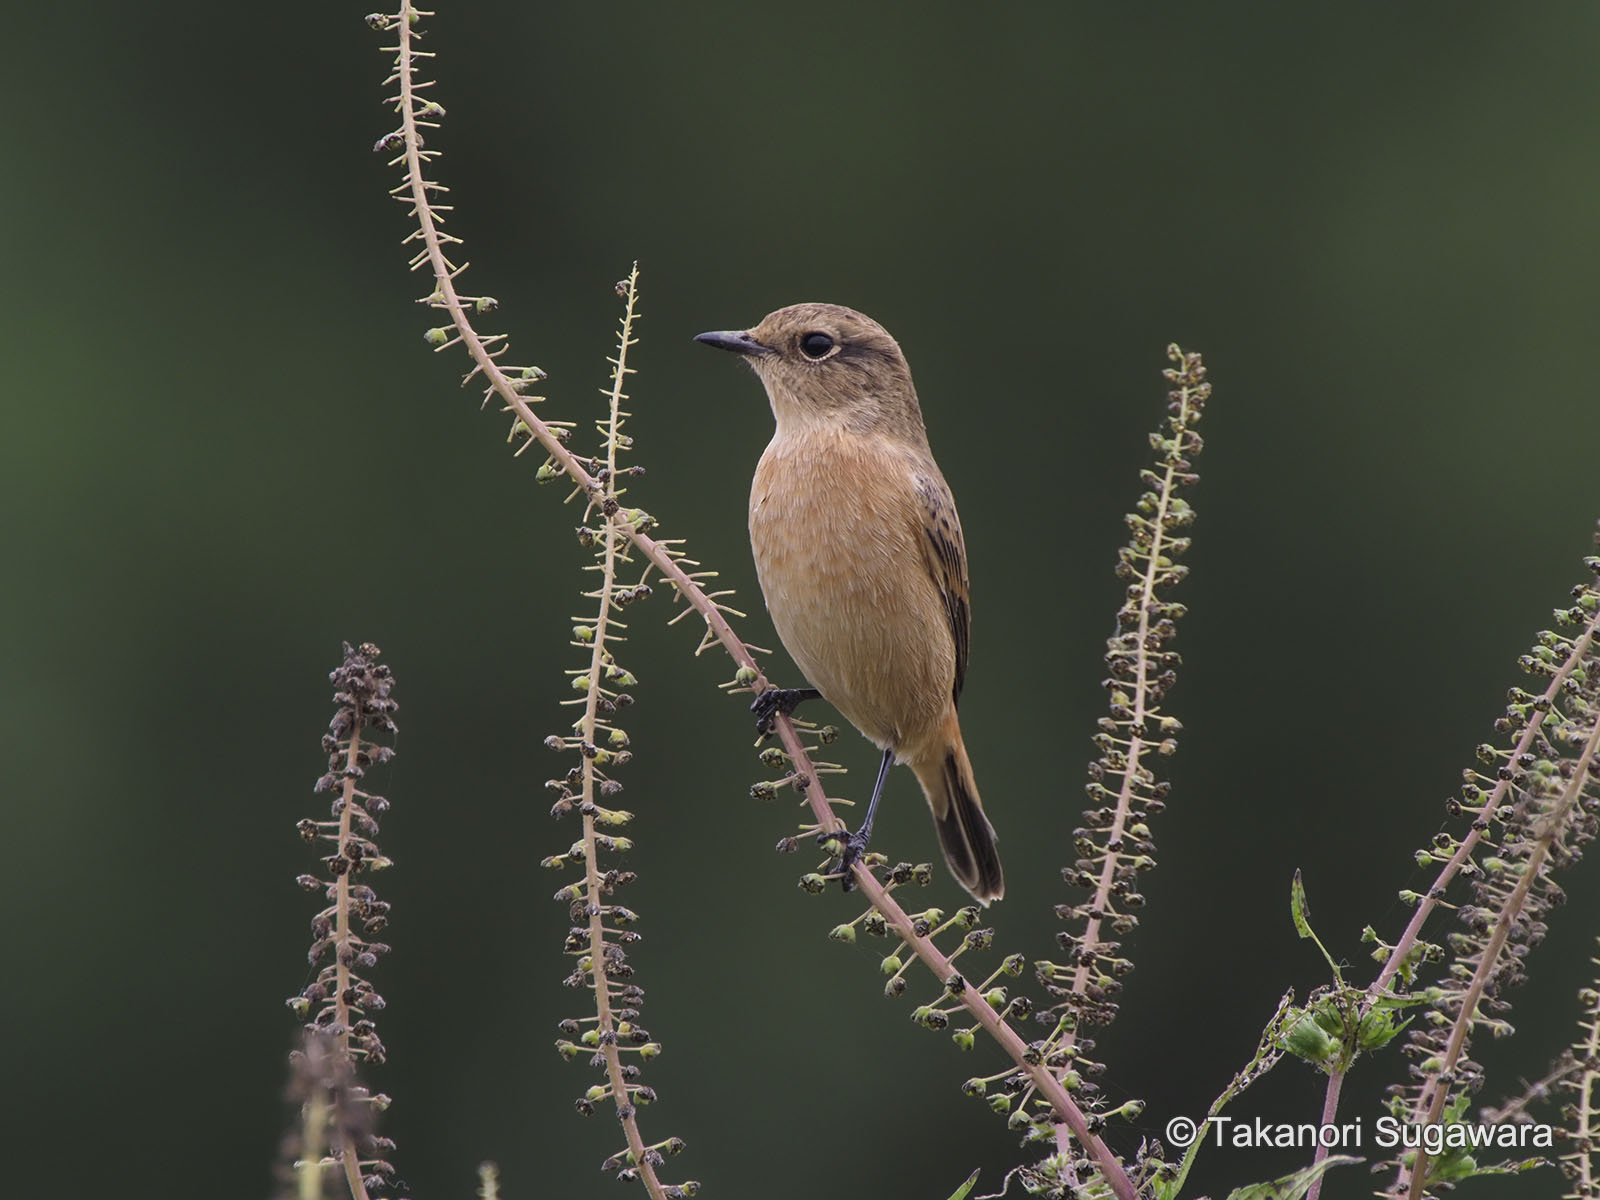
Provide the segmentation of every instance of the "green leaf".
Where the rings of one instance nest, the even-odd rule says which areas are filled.
[[[1548,1158],[1531,1158],[1523,1160],[1485,1165],[1475,1165],[1470,1176],[1463,1175],[1459,1178],[1483,1176],[1519,1174],[1530,1170],[1557,1165]],[[1433,1175],[1430,1169],[1430,1181]]]
[[[1396,1010],[1428,1003],[1426,996],[1411,994],[1379,996],[1372,1003],[1373,1009]]]
[[[1301,871],[1297,868],[1294,873],[1291,890],[1291,915],[1300,939],[1316,939],[1309,923],[1306,898]]]
[[[1291,889],[1291,916],[1300,939],[1310,939],[1316,944],[1329,966],[1338,985],[1342,988],[1344,983],[1339,967],[1313,931],[1309,922],[1307,901],[1301,872],[1297,867],[1293,877]]]
[[[979,1175],[979,1170],[974,1170],[965,1181],[951,1196],[948,1200],[965,1200],[975,1185]]]
[[[1394,1020],[1392,1009],[1376,1008],[1362,1017],[1357,1030],[1357,1047],[1364,1051],[1374,1050],[1385,1045],[1410,1025],[1415,1017],[1411,1017],[1397,1024]]]
[[[1303,1200],[1313,1183],[1329,1169],[1336,1166],[1357,1164],[1365,1161],[1359,1157],[1335,1155],[1303,1170],[1273,1181],[1248,1185],[1231,1192],[1226,1200]]]
[[[1430,1157],[1427,1167],[1427,1183],[1453,1183],[1477,1176],[1518,1174],[1537,1167],[1552,1165],[1548,1157],[1488,1164],[1481,1164],[1473,1157],[1472,1147],[1446,1148],[1441,1154]],[[1448,1126],[1460,1123],[1471,1105],[1471,1097],[1466,1091],[1453,1093],[1442,1112],[1442,1123]]]

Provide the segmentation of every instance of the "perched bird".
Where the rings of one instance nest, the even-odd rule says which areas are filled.
[[[970,616],[966,553],[952,495],[931,453],[909,368],[898,344],[882,326],[859,312],[837,305],[808,303],[775,310],[749,331],[704,332],[695,340],[742,355],[766,387],[777,428],[755,471],[749,505],[749,530],[760,584],[779,637],[812,688],[767,690],[752,707],[764,729],[777,713],[820,694],[883,751],[864,825],[846,841],[845,871],[865,850],[888,770],[896,761],[910,766],[923,787],[949,868],[965,889],[985,904],[1004,895],[994,830],[984,813],[956,714],[968,660]]]

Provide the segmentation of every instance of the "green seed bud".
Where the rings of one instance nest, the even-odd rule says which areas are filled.
[[[1320,1063],[1328,1060],[1337,1048],[1337,1044],[1312,1016],[1305,1015],[1295,1024],[1284,1037],[1284,1047],[1291,1053],[1309,1062]]]

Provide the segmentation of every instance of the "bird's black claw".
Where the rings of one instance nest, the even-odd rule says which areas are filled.
[[[750,711],[755,714],[758,735],[771,734],[777,715],[791,715],[799,704],[819,696],[819,692],[812,688],[785,689],[781,688],[770,688],[758,695],[750,705]]]
[[[848,893],[856,888],[852,867],[864,857],[868,846],[868,838],[862,832],[852,833],[846,830],[817,834],[818,845],[828,849],[830,841],[842,847],[842,852],[831,859],[825,869],[825,873],[831,875],[836,873],[840,875],[842,890]]]

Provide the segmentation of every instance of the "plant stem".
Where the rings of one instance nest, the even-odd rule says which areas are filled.
[[[596,823],[592,808],[596,801],[595,760],[583,756],[583,836],[590,961],[598,1028],[603,1035],[614,1035],[615,1029],[605,955],[604,902],[595,836]],[[603,530],[602,579],[580,735],[587,744],[598,745],[597,718],[615,583],[618,539],[621,535],[617,525],[608,523]],[[601,1038],[600,1051],[605,1060],[607,1076],[633,1163],[652,1200],[666,1200],[663,1187],[646,1155],[646,1149],[622,1067],[620,1051],[614,1036]],[[633,285],[637,277],[637,267],[631,277],[611,392],[608,434],[608,480],[615,480],[617,434],[620,422],[620,405],[635,302]]]
[[[334,998],[337,1028],[337,1053],[341,1061],[353,1062],[350,1035],[353,1017],[347,998],[351,991],[350,949],[354,936],[351,929],[350,879],[356,865],[346,856],[343,870],[336,878],[334,941],[335,945],[336,987]],[[361,709],[358,701],[346,755],[346,769],[343,784],[336,853],[342,857],[352,830],[352,810],[358,802],[356,780],[362,775],[359,766],[362,727]],[[331,1140],[336,1147],[353,1200],[369,1200],[360,1169],[359,1152],[347,1130],[335,1126]]]
[[[1344,1067],[1329,1074],[1320,1124],[1325,1127],[1336,1123],[1340,1093],[1346,1072]],[[1322,1163],[1330,1154],[1330,1147],[1319,1139],[1313,1162],[1313,1167]],[[1319,1200],[1322,1182],[1326,1175],[1318,1175],[1307,1192],[1306,1200]]]
[[[1135,789],[1140,779],[1142,756],[1148,744],[1143,734],[1149,705],[1149,652],[1151,608],[1154,602],[1164,542],[1168,534],[1170,502],[1176,488],[1178,468],[1188,427],[1190,388],[1183,387],[1173,436],[1179,440],[1178,450],[1166,464],[1157,510],[1150,522],[1153,533],[1140,586],[1136,676],[1133,682],[1133,714],[1129,727],[1129,739],[1113,819],[1104,839],[1107,847],[1120,844],[1133,807]],[[1104,858],[1088,908],[1092,914],[1085,924],[1080,945],[1088,951],[1099,945],[1104,914],[1112,908],[1112,888],[1116,878],[1118,855],[1109,851]],[[1071,980],[1070,991],[1081,996],[1087,988],[1095,959],[1089,954],[1082,955]],[[1065,1030],[1060,1045],[1067,1049],[1077,1044],[1077,1029]],[[1058,1150],[1066,1152],[1064,1134],[1058,1133]]]
[[[1421,929],[1461,865],[1469,858],[1485,832],[1475,824],[1443,867],[1416,909],[1404,932],[1387,959],[1379,975],[1367,991],[1367,1004],[1377,999],[1400,968],[1420,935]],[[1542,707],[1537,705],[1511,753],[1512,761],[1520,759],[1532,746],[1547,712],[1561,693],[1563,685],[1586,655],[1600,625],[1600,612],[1597,612],[1563,664],[1551,678],[1542,698],[1547,703]],[[1492,813],[1502,802],[1511,786],[1510,780],[1497,780],[1482,809],[1484,814]]]
[[[1534,825],[1535,846],[1521,870],[1520,878],[1497,915],[1496,924],[1479,958],[1478,966],[1464,996],[1438,1071],[1431,1072],[1413,1109],[1413,1124],[1436,1123],[1448,1099],[1450,1089],[1441,1082],[1452,1074],[1465,1046],[1480,1001],[1535,882],[1540,878],[1544,862],[1577,806],[1600,744],[1600,719],[1596,719],[1572,776],[1554,808]],[[1426,1179],[1427,1151],[1419,1146],[1411,1170],[1409,1200],[1420,1200]],[[1571,661],[1578,661],[1582,651],[1575,651]]]

